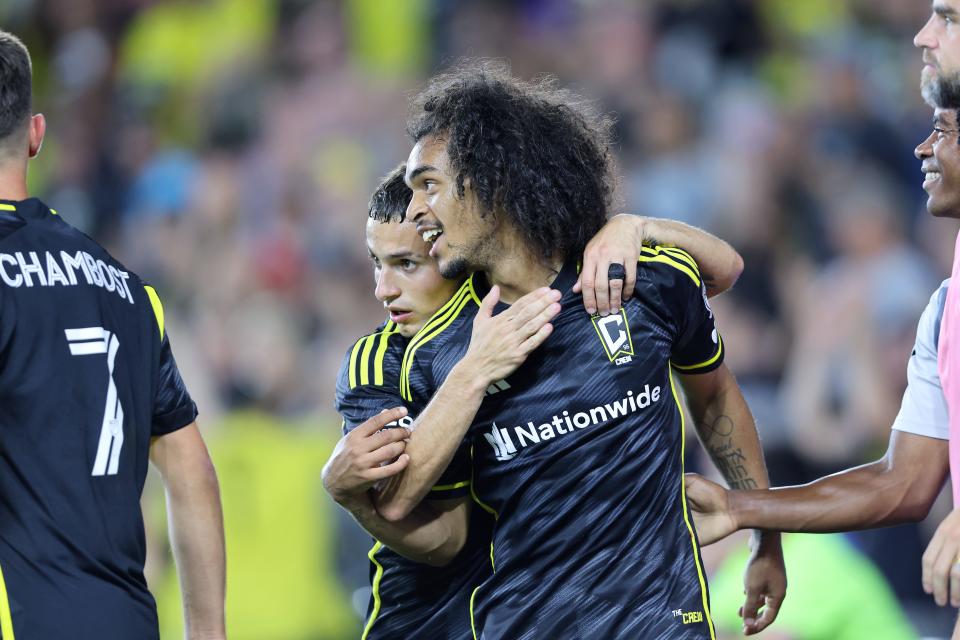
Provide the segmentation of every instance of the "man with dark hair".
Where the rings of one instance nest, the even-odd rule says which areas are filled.
[[[140,501],[149,458],[159,470],[167,489],[173,548],[181,578],[188,638],[223,638],[224,632],[224,552],[222,520],[216,476],[195,422],[197,410],[184,385],[172,354],[160,300],[154,290],[40,201],[27,195],[27,161],[38,154],[46,127],[43,115],[32,115],[29,52],[15,36],[0,31],[0,397],[0,634],[4,638],[91,638],[120,640],[158,638],[157,610],[144,578],[145,543]]]
[[[955,509],[938,527],[922,558],[922,578],[925,591],[934,594],[935,601],[943,607],[949,600],[953,607],[960,606],[960,509],[956,508],[960,503],[960,343],[960,293],[957,286],[960,276],[960,236],[958,236],[950,284],[941,285],[942,295],[941,312],[936,321],[939,338],[935,361],[936,367],[931,376],[942,389],[939,396],[946,404],[947,411],[941,417],[945,423],[943,431],[948,435],[947,446]],[[914,45],[923,50],[922,92],[926,102],[937,109],[935,117],[936,134],[941,137],[954,137],[956,129],[955,117],[960,106],[960,36],[957,32],[957,25],[960,20],[960,0],[933,0],[931,17],[914,38]],[[923,186],[937,190],[938,199],[932,190],[928,206],[932,214],[938,215],[930,206],[936,199],[951,218],[958,215],[946,201],[952,201],[960,190],[951,180],[950,150],[939,144],[940,154],[930,151],[937,164],[946,166],[945,172],[931,171]],[[960,620],[957,621],[953,635],[960,640]]]
[[[406,179],[414,194],[407,211],[445,276],[470,275],[456,294],[409,343],[402,366],[401,392],[416,417],[404,452],[406,469],[387,480],[375,499],[376,510],[389,521],[404,521],[443,474],[460,477],[477,505],[496,519],[490,556],[494,572],[471,593],[470,610],[474,636],[488,639],[548,637],[658,638],[713,638],[706,584],[683,493],[683,420],[671,377],[675,369],[681,376],[701,437],[729,480],[739,486],[768,485],[754,423],[731,374],[723,365],[723,344],[716,332],[698,265],[685,251],[664,247],[642,248],[631,297],[614,314],[585,314],[574,288],[580,254],[606,218],[613,184],[606,138],[608,124],[573,96],[544,82],[529,84],[514,79],[501,66],[467,66],[434,79],[417,100],[410,130],[415,142],[407,162]],[[745,628],[751,634],[773,620],[786,588],[778,536],[758,534],[746,579]],[[451,513],[444,532],[427,546],[458,545],[468,527],[467,509]]]
[[[740,528],[756,526],[787,531],[822,532],[868,528],[924,519],[948,476],[952,474],[955,503],[960,495],[960,425],[958,373],[956,326],[957,292],[951,285],[957,278],[960,254],[955,254],[954,277],[944,282],[933,295],[919,322],[916,343],[908,365],[908,383],[899,415],[894,423],[887,453],[878,461],[823,478],[803,486],[781,488],[768,492],[730,493],[698,476],[688,478],[688,490],[702,537],[708,544]],[[923,53],[922,92],[926,101],[935,107],[933,132],[914,152],[923,163],[924,188],[928,193],[927,210],[935,217],[960,218],[960,143],[957,110],[960,106],[960,35],[955,28],[960,18],[960,3],[956,0],[934,0],[930,18],[913,40]],[[955,509],[939,526],[922,558],[922,584],[940,606],[960,606],[960,510]],[[960,624],[956,626],[953,637],[960,639]]]
[[[951,309],[956,313],[956,303],[950,305],[948,288],[953,279],[944,281],[933,294],[918,324],[916,342],[907,367],[908,385],[884,456],[875,462],[840,472],[801,486],[779,488],[769,491],[730,492],[698,476],[689,475],[686,486],[701,539],[707,545],[741,528],[759,527],[774,530],[808,532],[830,532],[864,529],[922,520],[927,516],[949,473],[953,476],[955,502],[960,494],[960,475],[950,451],[960,449],[960,439],[951,426],[958,411],[948,409],[950,396],[943,368],[951,339],[947,318]],[[921,161],[929,213],[936,217],[960,218],[960,142],[957,110],[960,106],[960,0],[934,0],[930,18],[914,38],[914,45],[923,51],[922,94],[935,109],[932,133],[914,151]],[[923,589],[933,594],[937,605],[960,606],[960,511],[956,508],[939,526],[922,558]],[[956,626],[953,637],[960,640],[960,625]],[[954,391],[953,403],[960,401]]]
[[[687,492],[702,543],[709,544],[737,530],[756,527],[770,530],[816,533],[865,529],[921,520],[927,516],[950,471],[948,449],[950,433],[947,404],[937,366],[938,350],[942,349],[946,327],[942,326],[950,280],[945,280],[932,296],[918,324],[916,342],[907,369],[908,386],[904,393],[901,409],[893,425],[886,455],[875,462],[850,469],[802,485],[761,491],[729,491],[697,475],[687,476]],[[928,212],[937,217],[960,218],[960,130],[955,109],[936,109],[933,132],[915,150],[917,158],[922,160]],[[952,516],[945,520],[924,556],[924,589],[933,593],[938,604],[960,606],[956,553],[948,538]]]
[[[490,516],[481,511],[472,514],[462,551],[442,533],[450,513],[465,509],[470,483],[454,475],[438,480],[422,504],[396,525],[379,516],[371,499],[372,486],[405,468],[408,459],[403,453],[406,428],[382,429],[386,426],[409,427],[404,411],[388,410],[401,404],[399,385],[403,354],[409,340],[463,283],[442,279],[425,243],[412,223],[401,224],[412,193],[405,183],[403,165],[387,176],[371,198],[366,232],[368,250],[374,266],[375,295],[386,307],[391,317],[373,333],[361,338],[347,351],[338,379],[336,402],[346,431],[323,472],[324,487],[376,540],[369,554],[372,592],[362,638],[467,637],[470,633],[469,601],[473,588],[489,575]],[[617,216],[593,240],[585,262],[587,269],[606,272],[608,257],[626,254],[634,261],[643,236],[650,233],[690,248],[716,275],[713,294],[732,286],[743,266],[739,255],[723,241],[679,223],[632,216]],[[425,540],[444,539],[441,546],[423,546]],[[595,285],[585,284],[585,296]]]

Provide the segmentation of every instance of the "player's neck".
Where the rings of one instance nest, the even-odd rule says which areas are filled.
[[[549,286],[557,276],[562,266],[562,260],[555,261],[535,256],[526,251],[521,252],[504,252],[504,257],[498,260],[495,266],[487,272],[490,283],[500,287],[500,301],[511,304],[527,293],[544,286]]]
[[[23,200],[29,197],[27,189],[26,174],[25,169],[16,166],[11,162],[4,162],[0,161],[0,200],[7,200],[16,201]]]

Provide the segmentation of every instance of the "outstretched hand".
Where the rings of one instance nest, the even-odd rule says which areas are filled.
[[[706,546],[724,538],[737,530],[737,526],[729,511],[728,490],[721,486],[697,474],[685,473],[686,497],[694,522],[701,546]]]

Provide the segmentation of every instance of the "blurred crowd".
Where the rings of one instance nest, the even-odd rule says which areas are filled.
[[[318,473],[340,429],[332,404],[335,374],[348,345],[382,321],[362,233],[367,200],[379,177],[407,156],[406,101],[431,73],[465,56],[508,58],[520,77],[550,72],[615,115],[620,184],[617,210],[681,219],[719,234],[741,251],[747,267],[738,285],[713,305],[728,348],[727,359],[757,416],[774,484],[795,483],[881,456],[899,405],[917,320],[928,298],[949,270],[957,224],[928,217],[914,148],[930,131],[931,110],[919,98],[920,57],[911,40],[931,11],[927,0],[402,0],[3,0],[0,23],[23,38],[35,58],[35,109],[48,115],[48,140],[30,175],[31,189],[154,285],[163,297],[176,356],[191,390],[223,484],[229,553],[228,618],[233,638],[355,638],[366,601],[368,539],[324,498]],[[791,586],[781,619],[766,638],[894,638],[942,634],[952,618],[920,590],[920,553],[949,500],[924,525],[786,543]],[[170,638],[180,618],[163,535],[162,499],[149,491],[150,575]],[[712,589],[718,608],[737,583],[737,546],[705,552],[717,578]],[[735,604],[715,616],[724,633],[736,633]],[[882,621],[885,635],[858,635],[864,615]],[[815,624],[807,609],[815,596],[832,603]]]

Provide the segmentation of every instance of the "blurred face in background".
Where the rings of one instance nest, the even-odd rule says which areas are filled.
[[[417,142],[412,149],[407,162],[406,182],[413,192],[406,219],[416,223],[417,232],[431,245],[430,253],[437,261],[440,272],[444,278],[459,279],[476,270],[483,270],[496,255],[495,249],[493,215],[483,216],[469,183],[465,184],[463,198],[458,195],[455,175],[450,167],[446,141],[437,136],[428,136]]]
[[[952,109],[936,109],[934,115],[934,131],[915,150],[916,157],[922,161],[922,170],[924,174],[923,188],[928,194],[927,209],[933,216],[942,217],[960,218],[960,138],[958,138],[958,124],[956,111]]]
[[[932,14],[927,22],[914,38],[914,45],[922,49],[924,65],[922,73],[921,86],[924,99],[932,106],[953,108],[960,107],[960,0],[934,0],[932,4]]]
[[[410,222],[380,222],[368,218],[366,230],[367,247],[374,266],[375,295],[388,311],[390,319],[398,325],[400,333],[406,337],[412,337],[423,325],[456,291],[460,283],[442,278],[435,260],[429,256],[429,247],[418,234],[415,225]]]

